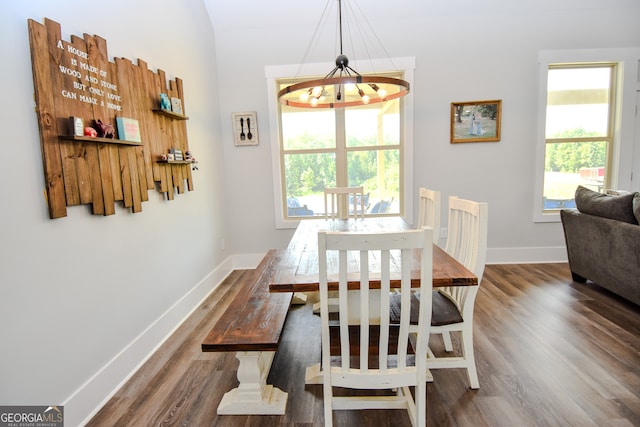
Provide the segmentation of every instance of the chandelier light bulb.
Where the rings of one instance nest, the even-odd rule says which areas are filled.
[[[380,98],[384,98],[387,94],[387,92],[385,89],[381,88],[376,84],[370,84],[369,86],[375,91]]]
[[[358,88],[358,93],[361,98],[362,103],[366,105],[367,104],[369,103],[370,99],[370,97],[369,96],[365,94],[363,90]]]
[[[313,97],[310,102],[310,104],[312,107],[316,107],[318,104],[318,98],[314,97]]]
[[[306,102],[309,98],[309,93],[305,91],[300,94],[299,98],[302,102]]]
[[[316,98],[320,96],[323,91],[323,87],[319,86],[317,86],[312,89],[311,95]]]
[[[364,92],[362,89],[358,89],[358,93],[361,98],[363,104],[368,104],[370,100],[370,97],[364,93]]]

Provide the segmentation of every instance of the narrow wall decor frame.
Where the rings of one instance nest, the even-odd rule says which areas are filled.
[[[257,113],[255,112],[236,112],[232,113],[232,121],[234,137],[234,142],[235,146],[251,146],[259,144],[259,140],[257,118]]]

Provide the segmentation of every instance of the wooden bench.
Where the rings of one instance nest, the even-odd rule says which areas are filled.
[[[236,351],[236,357],[240,362],[237,373],[239,383],[238,387],[226,393],[217,409],[217,413],[223,415],[257,414],[261,415],[284,414],[286,409],[287,393],[267,384],[266,380],[281,337],[293,293],[269,293],[269,284],[277,270],[283,251],[270,250],[253,273],[249,282],[245,284],[203,341],[201,350],[205,352]]]

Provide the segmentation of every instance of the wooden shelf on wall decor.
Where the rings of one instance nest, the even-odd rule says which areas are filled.
[[[157,112],[152,111],[160,107],[158,95],[164,92],[170,98],[180,99],[181,107],[185,106],[183,83],[180,78],[168,79],[163,70],[152,71],[143,59],[135,61],[108,53],[106,40],[87,31],[82,36],[72,35],[65,41],[60,24],[45,17],[43,24],[28,18],[28,26],[37,120],[40,136],[46,197],[51,219],[67,216],[67,207],[89,204],[93,215],[115,215],[117,203],[135,213],[142,211],[143,202],[149,201],[149,191],[157,191],[166,195],[166,200],[175,200],[175,195],[194,190],[191,168],[187,165],[165,165],[157,163],[153,153],[167,153],[173,147],[186,153],[189,149],[185,110]],[[124,136],[118,139],[88,137],[71,125],[71,117],[83,119],[83,130],[94,119],[117,126],[118,118],[137,120],[142,137]]]
[[[130,141],[112,138],[95,137],[83,136],[78,136],[60,135],[61,140],[62,139],[81,142],[89,142],[104,143],[124,145],[141,146],[144,144],[141,142]]]
[[[181,160],[175,161],[177,160],[157,160],[158,163],[177,164],[194,164],[198,162],[189,161],[185,160],[179,161]]]
[[[169,110],[161,109],[153,109],[154,112],[160,114],[164,115],[173,119],[180,120],[188,120],[189,118],[190,117],[184,115],[173,112]]]

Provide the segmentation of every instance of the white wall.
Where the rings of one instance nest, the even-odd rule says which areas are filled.
[[[220,239],[231,237],[226,231],[226,204],[222,193],[223,169],[213,31],[202,0],[166,0],[161,3],[151,0],[115,0],[100,5],[78,0],[31,0],[0,3],[2,102],[0,106],[0,121],[2,125],[0,181],[3,189],[0,218],[0,405],[65,404],[66,426],[78,425],[197,304],[231,268],[226,261],[229,253],[220,249]],[[134,214],[118,205],[115,216],[91,216],[88,206],[68,207],[68,217],[50,220],[43,192],[44,179],[34,102],[27,18],[42,22],[45,16],[60,23],[65,41],[72,35],[96,34],[106,38],[110,58],[144,59],[151,70],[163,69],[169,78],[180,77],[184,82],[189,144],[201,163],[193,175],[195,189],[166,202],[157,191],[149,191],[149,202],[143,202],[141,213]]]
[[[115,0],[99,6],[80,0],[26,0],[0,3],[3,98],[0,108],[2,130],[0,237],[0,404],[64,404],[68,425],[77,425],[88,416],[233,266],[229,256],[259,254],[270,248],[285,247],[292,230],[275,230],[264,66],[298,63],[302,59],[324,1],[256,0],[230,1],[204,0]],[[415,56],[415,189],[424,186],[441,189],[444,197],[452,194],[490,202],[490,252],[506,259],[513,253],[522,253],[534,260],[564,252],[560,224],[535,224],[531,221],[533,187],[537,96],[537,60],[538,50],[640,46],[637,18],[640,14],[638,0],[588,0],[516,2],[502,0],[470,1],[397,0],[392,6],[380,0],[362,2],[389,54],[395,57]],[[26,19],[41,21],[45,16],[61,23],[64,39],[87,32],[106,38],[110,55],[147,61],[151,69],[161,69],[184,80],[189,143],[201,163],[194,175],[195,190],[168,202],[152,190],[138,215],[119,207],[114,217],[91,216],[86,206],[69,208],[67,218],[49,220],[43,192],[44,182],[34,103]],[[449,145],[449,110],[451,101],[503,99],[502,141],[498,143]],[[261,144],[256,147],[234,148],[231,130],[231,112],[257,111]],[[331,49],[310,58],[311,62],[333,61]],[[208,10],[214,23],[215,35],[207,15]]]
[[[421,185],[441,190],[444,201],[450,194],[488,202],[490,209],[488,262],[546,261],[567,259],[560,223],[533,223],[533,212],[538,94],[538,51],[543,50],[640,46],[637,18],[640,14],[640,3],[635,0],[546,0],[519,2],[500,0],[466,0],[446,1],[424,0],[399,0],[392,3],[376,0],[360,1],[360,5],[391,57],[415,56],[414,107],[414,193]],[[297,64],[303,59],[326,1],[291,2],[286,0],[229,2],[205,0],[214,23],[219,74],[224,84],[220,88],[223,137],[231,141],[231,111],[257,111],[261,138],[261,146],[236,148],[228,142],[224,147],[224,156],[229,165],[228,178],[237,185],[227,188],[230,206],[239,220],[231,224],[231,233],[236,237],[234,251],[263,251],[276,244],[285,245],[292,231],[274,229],[272,185],[270,181],[268,111],[263,66]],[[499,143],[449,144],[450,102],[503,99],[502,139]],[[308,62],[327,62],[327,72],[335,56],[333,40],[322,40],[312,50]]]

